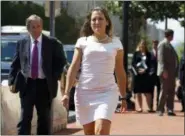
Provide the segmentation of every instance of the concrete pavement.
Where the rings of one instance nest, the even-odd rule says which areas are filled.
[[[176,99],[175,104],[175,114],[176,112],[177,116],[172,117],[165,114],[162,117],[157,115],[157,113],[147,113],[146,110],[146,104],[145,107],[145,111],[142,113],[138,113],[134,111],[132,112],[128,112],[124,114],[116,114],[116,112],[113,116],[111,131],[111,135],[184,135],[184,113],[180,112],[181,108],[181,105]],[[75,123],[71,123],[67,125],[67,129],[63,129],[63,130],[57,133],[54,134],[58,135],[82,135],[84,134],[82,128],[83,127],[81,127]]]
[[[175,111],[177,115],[178,116],[172,117],[170,117],[165,114],[164,116],[160,117],[155,113],[149,113],[145,112],[146,110],[146,103],[145,99],[143,99],[144,109],[145,110],[143,113],[129,112],[128,112],[124,114],[114,114],[113,117],[111,131],[111,135],[184,135],[184,113],[180,112],[181,108],[181,105],[176,99],[175,104]],[[2,133],[0,134],[16,134],[16,124],[17,124],[20,113],[20,106],[19,101],[18,94],[11,94],[7,88],[2,87],[1,94],[1,120],[1,127]],[[75,123],[76,122],[67,124],[67,128],[64,127],[66,127],[67,119],[66,118],[67,114],[60,102],[61,98],[61,94],[58,94],[56,100],[55,98],[54,115],[54,129],[53,127],[55,133],[53,134],[62,135],[83,135],[83,131],[81,127]],[[36,128],[36,114],[34,111],[34,116],[32,124],[32,132],[34,135]],[[74,113],[70,114],[71,119],[68,120],[70,122],[75,119],[74,118]]]

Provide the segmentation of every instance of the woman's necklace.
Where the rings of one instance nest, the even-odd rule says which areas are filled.
[[[95,41],[98,42],[103,42],[107,40],[108,40],[109,36],[107,34],[106,37],[102,39],[98,39],[96,36],[92,36]]]

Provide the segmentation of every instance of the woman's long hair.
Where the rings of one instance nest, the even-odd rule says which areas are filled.
[[[106,34],[110,37],[112,37],[112,30],[113,28],[112,23],[107,11],[103,8],[101,7],[95,7],[95,8],[91,10],[91,12],[87,15],[84,23],[80,31],[80,37],[86,36],[85,37],[92,35],[94,33],[92,29],[91,28],[91,16],[94,11],[99,11],[103,13],[105,17],[105,18],[108,22],[108,25],[106,27]]]
[[[147,45],[146,40],[142,39],[137,46],[136,51],[142,51],[140,50],[143,45],[144,48],[144,52],[147,53],[148,52],[148,48]]]

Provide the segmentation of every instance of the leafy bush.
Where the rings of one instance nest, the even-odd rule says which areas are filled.
[[[13,1],[15,2],[7,1],[2,1],[1,4],[1,24],[2,26],[7,25],[25,25],[25,22],[26,18],[32,14],[36,14],[42,18],[43,20],[43,29],[48,30],[49,30],[49,18],[47,17],[45,17],[45,11],[44,7],[29,1],[28,2],[20,1]],[[61,10],[61,15],[57,17],[56,16],[55,25],[55,36],[65,44],[74,44],[74,43],[78,37],[79,30],[77,26],[76,28],[76,20],[68,15],[66,11],[65,10]]]

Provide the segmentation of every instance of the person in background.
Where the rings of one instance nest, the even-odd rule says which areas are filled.
[[[149,52],[147,47],[146,42],[145,40],[141,40],[138,45],[136,49],[136,51],[133,56],[132,63],[132,67],[135,72],[132,73],[135,73],[133,78],[133,91],[136,96],[137,101],[138,105],[138,109],[137,110],[138,112],[142,112],[143,110],[142,98],[142,94],[144,94],[146,97],[148,109],[148,112],[150,112],[152,111],[151,106],[151,95],[153,91],[154,87],[154,86],[152,83],[151,76],[150,78],[151,64],[151,56],[150,52]]]
[[[51,134],[51,107],[53,98],[55,98],[57,94],[58,85],[57,81],[61,79],[60,78],[63,68],[66,63],[66,59],[63,50],[61,42],[54,38],[49,37],[43,34],[42,33],[43,24],[43,20],[38,16],[34,14],[30,16],[26,19],[26,24],[28,32],[28,35],[18,42],[15,55],[13,61],[11,65],[9,76],[9,83],[10,91],[13,92],[18,88],[19,90],[21,109],[21,117],[19,122],[17,126],[19,135],[31,135],[31,124],[33,113],[34,106],[36,107],[38,119],[37,124],[37,135],[47,135]]]
[[[184,73],[185,69],[185,63],[184,52],[181,57],[179,69],[179,74],[177,83],[179,84],[177,85],[179,90],[178,91],[179,96],[180,95],[179,97],[181,101],[182,109],[182,110],[180,111],[185,112],[185,71]]]
[[[119,92],[121,96],[121,112],[123,113],[126,109],[126,103],[125,99],[126,95],[126,74],[124,68],[123,61],[123,57],[124,53],[122,44],[120,40],[116,37],[112,36],[112,23],[109,16],[107,11],[103,8],[99,7],[94,7],[87,16],[81,30],[81,37],[77,41],[75,46],[75,50],[72,62],[69,68],[67,75],[66,83],[65,94],[62,99],[64,107],[68,103],[69,97],[69,92],[74,82],[76,76],[81,64],[81,71],[78,83],[76,87],[75,94],[75,104],[76,116],[77,122],[83,126],[84,132],[87,135],[106,135],[110,134],[112,116],[116,108],[118,101]],[[114,70],[116,75],[117,81],[117,85],[114,77]]]
[[[157,52],[158,54],[157,49],[159,42],[158,40],[153,40],[151,55],[152,55],[151,58],[151,76],[153,83],[157,88],[156,104],[156,108],[158,107],[159,99],[160,92],[161,86],[159,76],[157,76]],[[153,92],[152,92],[151,107],[150,109],[153,110],[153,104],[154,100],[153,102],[154,97],[154,94],[155,88]]]
[[[162,85],[161,90],[160,99],[159,97],[158,114],[159,116],[163,116],[165,110],[164,107],[167,102],[167,112],[169,116],[173,116],[177,115],[174,112],[174,105],[175,87],[175,80],[177,75],[179,62],[178,61],[178,57],[176,52],[170,42],[173,40],[174,31],[170,29],[166,29],[168,30],[165,30],[165,36],[164,40],[161,41],[158,46],[158,65],[157,74],[160,78],[161,84]]]

